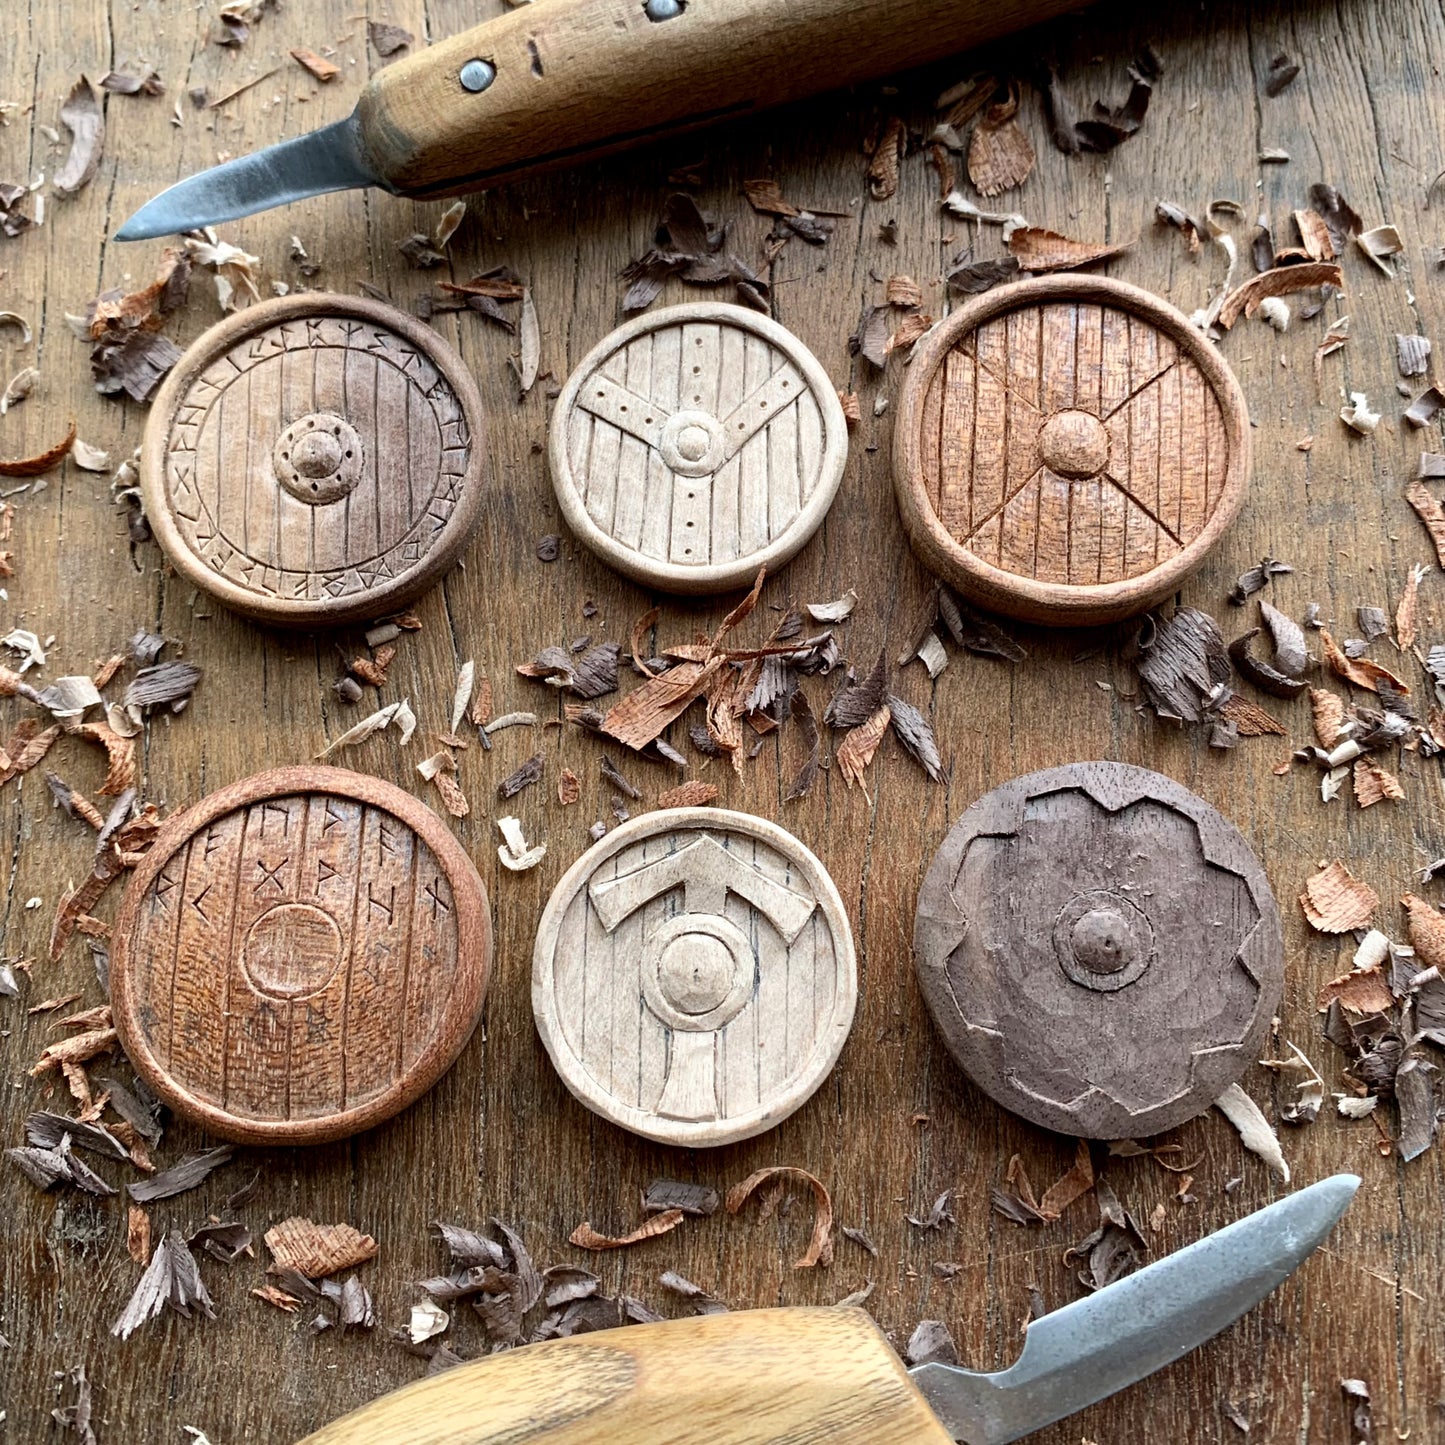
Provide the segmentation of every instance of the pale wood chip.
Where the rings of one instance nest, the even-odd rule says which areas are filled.
[[[1219,1109],[1237,1130],[1245,1147],[1256,1153],[1287,1184],[1290,1179],[1290,1170],[1281,1150],[1278,1138],[1260,1109],[1237,1082],[1231,1085],[1215,1102],[1215,1107]]]
[[[378,1247],[375,1239],[345,1223],[321,1225],[300,1216],[288,1218],[265,1232],[264,1239],[273,1256],[272,1272],[283,1269],[293,1269],[310,1279],[321,1278],[358,1265],[375,1257]]]
[[[1337,1000],[1342,1007],[1360,1016],[1385,1012],[1394,1005],[1393,993],[1379,965],[1367,968],[1357,968],[1328,982],[1317,994],[1317,1008],[1320,1013],[1327,1012],[1332,1002]]]
[[[1337,934],[1368,926],[1379,903],[1378,895],[1367,885],[1354,878],[1342,861],[1336,860],[1310,877],[1299,900],[1310,924],[1318,931]]]
[[[584,1221],[569,1235],[569,1242],[579,1248],[595,1251],[609,1250],[627,1247],[670,1232],[683,1222],[686,1216],[682,1210],[674,1208],[649,1217],[644,1223],[626,1235],[613,1237],[604,1235],[593,1229],[590,1222]]]
[[[828,1190],[813,1174],[801,1168],[792,1166],[774,1166],[756,1171],[728,1191],[725,1202],[727,1213],[737,1215],[752,1194],[764,1185],[781,1187],[789,1180],[805,1183],[812,1189],[815,1199],[815,1219],[808,1249],[795,1263],[794,1269],[809,1268],[819,1265],[830,1266],[833,1260],[833,1209]]]
[[[1404,589],[1395,613],[1396,645],[1401,651],[1406,651],[1413,647],[1417,639],[1418,596],[1419,586],[1427,570],[1422,564],[1415,564],[1409,571]]]
[[[912,308],[921,306],[923,297],[921,288],[914,279],[906,275],[895,274],[889,276],[885,285],[885,299],[891,305],[903,308]]]
[[[128,1211],[127,1248],[130,1257],[137,1263],[144,1266],[149,1262],[151,1251],[151,1225],[149,1215],[140,1205],[130,1204]]]
[[[333,62],[304,47],[292,48],[290,54],[301,66],[320,82],[325,83],[332,81],[340,72],[340,67]]]
[[[848,731],[836,749],[835,756],[844,779],[849,787],[856,783],[863,787],[866,769],[891,721],[891,710],[886,703],[877,708],[864,723]]]
[[[982,196],[991,198],[1006,190],[1021,186],[1032,172],[1036,159],[1034,147],[1018,122],[1019,94],[1017,85],[1011,83],[1007,99],[984,110],[971,136],[967,157],[967,169],[970,181]]]
[[[456,818],[466,817],[470,812],[470,805],[454,774],[449,771],[443,770],[437,772],[431,780],[441,796],[444,805],[449,814]]]

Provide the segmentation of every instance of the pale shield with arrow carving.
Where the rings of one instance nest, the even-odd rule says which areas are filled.
[[[538,1030],[564,1083],[582,1102],[617,1124],[658,1141],[695,1146],[721,1144],[753,1136],[776,1124],[806,1101],[835,1064],[851,1025],[856,1002],[856,959],[849,923],[838,892],[817,857],[783,829],[756,817],[709,808],[662,810],[619,827],[581,858],[560,882],[542,916],[534,954],[533,1001]]]
[[[588,354],[569,377],[553,413],[549,463],[559,503],[575,535],[614,567],[646,585],[683,593],[715,592],[750,583],[763,565],[772,571],[797,554],[822,523],[840,484],[847,452],[846,423],[835,388],[806,346],[776,322],[735,305],[699,303],[649,313],[617,329]]]

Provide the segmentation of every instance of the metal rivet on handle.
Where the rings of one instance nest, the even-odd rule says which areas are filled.
[[[643,7],[644,13],[650,21],[659,22],[674,18],[682,14],[686,7],[686,0],[645,0]]]
[[[460,82],[467,91],[475,93],[483,91],[491,85],[496,77],[496,66],[489,61],[479,58],[473,58],[464,64],[459,73]]]

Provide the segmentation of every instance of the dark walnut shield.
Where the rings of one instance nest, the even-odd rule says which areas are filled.
[[[1217,352],[1176,309],[1134,286],[1095,277],[1059,275],[999,287],[961,307],[924,338],[907,373],[894,438],[894,480],[903,518],[915,551],[939,575],[984,607],[1027,620],[1062,625],[1095,625],[1138,613],[1173,593],[1198,567],[1241,508],[1249,470],[1248,420],[1242,392]]]
[[[846,424],[834,385],[806,347],[777,323],[735,305],[700,303],[652,312],[620,327],[591,351],[569,377],[552,415],[549,464],[559,503],[574,534],[615,568],[643,584],[674,592],[707,593],[750,584],[763,565],[773,571],[795,555],[820,526],[838,489],[847,456]]]
[[[138,1073],[178,1113],[222,1137],[249,1144],[314,1144],[356,1133],[399,1112],[434,1084],[462,1051],[480,1013],[490,973],[492,942],[486,891],[460,844],[431,810],[389,783],[340,769],[310,766],[276,769],[224,788],[170,821],[131,879],[114,926],[111,983],[116,1029]]]
[[[340,625],[401,608],[430,587],[454,561],[470,535],[481,501],[483,469],[480,398],[460,358],[434,331],[393,308],[360,298],[310,293],[253,306],[202,334],[166,379],[147,420],[140,468],[146,511],[157,539],[179,573],[232,608],[264,622],[300,626]]]
[[[955,824],[932,862],[919,896],[914,939],[915,962],[924,998],[952,1054],[973,1081],[1007,1109],[1057,1132],[1092,1138],[1141,1137],[1169,1129],[1206,1110],[1259,1054],[1282,993],[1282,923],[1262,868],[1238,830],[1202,800],[1163,775],[1120,763],[1073,764],[1019,778],[980,798]]]
[[[539,925],[533,964],[533,1007],[539,1033],[564,1083],[581,1102],[624,1128],[658,1141],[692,1147],[724,1144],[756,1135],[786,1118],[810,1097],[833,1067],[846,1039],[856,1005],[856,963],[851,931],[840,897],[819,860],[791,834],[757,817],[710,808],[679,808],[651,813],[624,824],[583,855],[556,886]]]

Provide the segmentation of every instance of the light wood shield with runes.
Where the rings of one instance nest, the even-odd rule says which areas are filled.
[[[167,380],[147,425],[141,472],[147,512],[159,540],[180,572],[236,609],[261,620],[296,625],[335,624],[379,615],[420,595],[451,563],[469,535],[481,498],[480,398],[459,357],[431,330],[390,307],[349,297],[305,295],[252,307],[202,335]]]
[[[550,463],[558,500],[573,532],[614,567],[646,584],[680,592],[710,592],[750,583],[762,565],[775,569],[796,554],[820,525],[837,491],[846,457],[846,425],[834,386],[801,342],[773,321],[737,306],[704,303],[670,308],[638,318],[605,338],[575,369],[558,400],[552,421]]]
[[[490,970],[491,940],[485,892],[465,852],[431,810],[388,783],[336,768],[275,769],[224,789],[168,823],[128,888],[113,935],[112,984],[116,1027],[136,1069],[177,1112],[241,1143],[313,1143],[355,1132],[394,1114],[434,1084],[465,1044],[480,1010]]]
[[[1212,348],[1182,315],[1135,288],[1096,278],[1043,278],[990,292],[952,316],[925,341],[907,383],[895,447],[900,499],[914,542],[951,582],[987,605],[1039,621],[1094,622],[1140,610],[1176,588],[1198,563],[1241,505],[1247,461],[1246,423],[1238,387]]]

